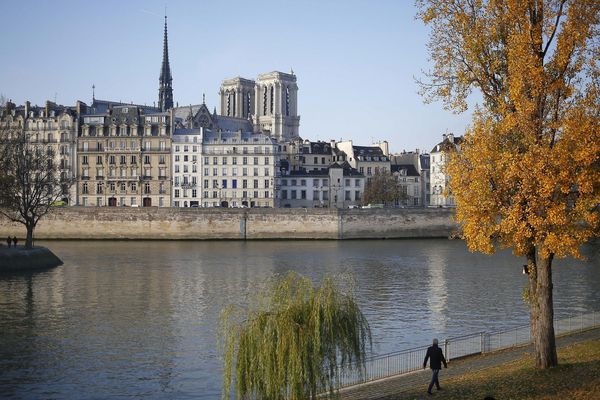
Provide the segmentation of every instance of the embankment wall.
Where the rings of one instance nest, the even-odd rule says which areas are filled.
[[[315,209],[223,209],[179,208],[114,208],[66,207],[55,209],[40,221],[35,232],[36,239],[195,239],[231,239],[242,240],[265,239],[364,239],[449,237],[458,227],[453,219],[454,209],[367,209],[355,210]],[[0,224],[0,238],[7,235],[24,237],[24,226],[1,219]]]

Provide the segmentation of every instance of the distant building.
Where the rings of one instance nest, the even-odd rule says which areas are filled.
[[[277,153],[278,145],[274,139],[265,134],[246,132],[218,132],[203,130],[202,151],[202,195],[201,199],[203,207],[277,207],[276,189]]]
[[[24,106],[18,106],[8,101],[0,114],[0,125],[4,125],[12,129],[23,129],[30,142],[44,148],[48,153],[52,152],[54,156],[54,161],[58,167],[60,178],[63,184],[55,190],[60,191],[62,201],[68,204],[76,203],[76,185],[72,184],[76,177],[76,143],[78,126],[77,111],[76,107],[67,107],[47,101],[45,107],[31,106],[30,102],[26,102]]]
[[[174,130],[172,138],[172,170],[173,178],[172,205],[175,207],[198,207],[202,204],[201,199],[201,188],[202,176],[201,171],[203,128],[179,128]]]
[[[171,205],[171,155],[170,114],[151,107],[98,100],[94,99],[93,103],[80,116],[80,124],[77,150],[78,164],[77,204],[83,206],[152,206],[167,207]]]
[[[442,142],[438,143],[432,150],[430,154],[431,170],[431,206],[455,206],[455,202],[454,197],[449,190],[448,185],[450,178],[447,173],[446,168],[449,158],[449,154],[454,151],[460,151],[460,147],[462,142],[462,137],[456,137],[452,134],[444,134]]]
[[[290,208],[300,207],[311,208],[315,207],[334,208],[346,208],[352,205],[361,205],[365,184],[365,177],[345,162],[341,164],[335,163],[319,169],[314,168],[310,170],[304,169],[293,171],[289,171],[281,176],[281,183],[279,188],[281,207]]]
[[[406,186],[401,189],[406,192],[408,199],[403,205],[409,206],[428,206],[430,202],[430,177],[429,154],[417,151],[406,151],[396,154],[390,155],[392,172],[399,178],[400,185]],[[414,187],[418,181],[419,191],[418,195],[414,194]],[[410,187],[403,182],[411,182]]]
[[[373,175],[377,173],[390,173],[391,169],[391,165],[389,157],[389,150],[387,142],[383,142],[375,146],[354,146],[351,140],[345,141],[335,142],[336,148],[344,152],[348,163],[353,168],[357,169],[359,173],[364,175],[368,183]]]
[[[421,181],[419,173],[413,164],[399,164],[391,166],[392,173],[396,179],[400,188],[402,197],[398,205],[405,206],[422,206],[421,187]]]

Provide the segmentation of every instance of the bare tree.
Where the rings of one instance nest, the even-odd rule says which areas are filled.
[[[52,206],[62,197],[64,192],[73,182],[67,179],[61,179],[58,166],[55,160],[55,151],[50,145],[46,148],[43,144],[32,141],[21,122],[13,122],[11,118],[2,118],[0,125],[0,214],[15,222],[25,225],[27,233],[25,247],[32,248],[34,230],[40,219],[50,212]]]
[[[398,182],[396,177],[389,173],[377,171],[367,184],[364,193],[364,203],[379,203],[389,205],[393,205],[397,204],[402,200],[406,198],[407,196],[402,190]]]

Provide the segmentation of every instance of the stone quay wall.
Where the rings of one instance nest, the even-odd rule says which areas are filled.
[[[35,231],[35,239],[138,239],[201,240],[224,239],[242,240],[265,239],[368,239],[449,237],[458,227],[453,219],[454,209],[350,209],[346,210],[328,209],[254,209],[150,208],[65,207],[55,209],[40,221]],[[24,226],[0,219],[0,237],[10,236],[25,237]]]

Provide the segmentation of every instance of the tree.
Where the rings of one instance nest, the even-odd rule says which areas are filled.
[[[26,237],[25,246],[28,250],[33,247],[33,235],[35,227],[41,218],[50,212],[52,205],[63,196],[63,192],[73,183],[60,178],[58,166],[55,160],[55,151],[51,147],[45,148],[42,144],[34,142],[26,132],[22,123],[7,117],[0,122],[0,213],[12,221],[23,224],[26,229]]]
[[[419,18],[432,27],[429,48],[434,67],[421,84],[426,100],[442,99],[447,108],[459,112],[467,109],[467,99],[473,89],[480,91],[483,100],[474,113],[472,124],[467,130],[460,153],[455,153],[448,166],[451,187],[457,203],[457,217],[470,250],[491,253],[498,247],[511,248],[515,254],[526,258],[529,281],[527,290],[536,367],[545,368],[557,365],[553,319],[552,284],[552,264],[555,257],[580,256],[579,247],[596,234],[599,221],[597,206],[600,202],[600,113],[599,32],[600,4],[593,0],[418,0]]]
[[[363,199],[365,204],[389,204],[393,205],[397,204],[402,200],[407,198],[407,194],[401,188],[396,177],[389,173],[376,171],[375,175],[371,177],[370,181],[368,181],[365,187]]]
[[[320,287],[315,287],[310,280],[293,272],[284,277],[276,279],[269,284],[264,297],[258,297],[244,319],[243,313],[237,319],[231,307],[223,313],[221,326],[224,356],[224,398],[229,399],[233,370],[234,368],[237,398],[278,399],[316,399],[320,391],[327,391],[330,397],[335,394],[335,386],[341,371],[354,368],[363,371],[367,346],[372,345],[369,325],[356,303],[351,290],[343,290],[338,279],[325,278]]]

